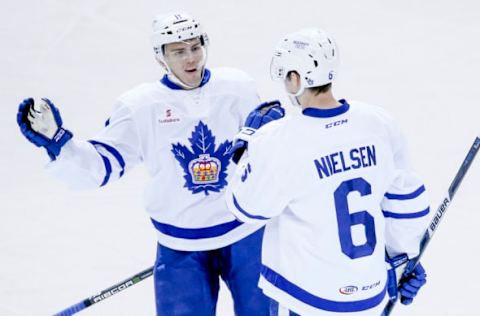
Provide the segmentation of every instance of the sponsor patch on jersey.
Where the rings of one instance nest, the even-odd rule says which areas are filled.
[[[349,286],[345,286],[340,288],[339,291],[342,294],[347,295],[351,295],[357,292],[359,287],[351,285]]]
[[[180,120],[181,119],[175,116],[174,116],[171,109],[166,109],[163,117],[158,119],[158,122],[161,124],[179,122]]]
[[[207,125],[200,121],[198,125],[194,128],[191,138],[188,139],[190,143],[190,148],[180,143],[172,144],[172,149],[171,151],[184,170],[185,187],[189,189],[194,194],[202,192],[208,195],[210,191],[215,192],[219,192],[227,183],[226,179],[227,175],[226,171],[231,156],[228,152],[232,145],[232,141],[226,140],[215,149],[215,137],[209,129]]]

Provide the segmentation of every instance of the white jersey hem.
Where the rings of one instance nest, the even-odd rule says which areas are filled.
[[[158,243],[169,248],[182,251],[205,251],[217,249],[230,245],[252,234],[264,226],[264,224],[254,224],[243,223],[243,224],[225,234],[215,237],[190,240],[192,239],[185,239],[174,237],[164,234],[157,230],[156,229]]]
[[[317,316],[331,316],[340,314],[343,316],[365,316],[380,315],[388,301],[388,295],[386,295],[380,304],[370,309],[356,312],[331,312],[313,307],[300,301],[273,285],[260,274],[259,285],[265,295],[278,302],[280,306],[282,306],[300,315]]]

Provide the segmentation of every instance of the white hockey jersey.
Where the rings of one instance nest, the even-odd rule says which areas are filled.
[[[225,186],[229,183],[231,166],[227,152],[232,144],[232,140],[247,115],[259,102],[254,82],[245,73],[229,68],[219,68],[206,72],[200,88],[185,91],[166,77],[159,81],[141,85],[120,96],[106,127],[89,141],[81,141],[74,138],[63,147],[60,156],[48,166],[50,172],[73,187],[86,188],[103,186],[121,177],[137,164],[144,162],[152,179],[145,191],[145,207],[157,232],[158,240],[161,244],[174,249],[188,251],[216,249],[233,243],[255,231],[262,226],[241,223],[228,211],[224,197]]]
[[[265,293],[287,308],[301,315],[380,315],[386,299],[386,277],[385,248],[392,257],[405,252],[411,258],[418,254],[420,240],[427,225],[429,207],[424,186],[411,169],[403,138],[390,117],[381,108],[361,103],[342,100],[339,108],[325,110],[309,108],[298,114],[270,123],[258,130],[249,143],[247,156],[242,158],[226,195],[229,209],[243,222],[266,222],[262,254],[262,269],[259,285]]]

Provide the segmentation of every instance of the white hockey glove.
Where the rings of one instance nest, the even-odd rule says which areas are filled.
[[[49,139],[53,138],[59,127],[55,119],[51,108],[45,99],[41,99],[41,101],[37,103],[32,105],[28,114],[28,118],[31,127],[34,131],[43,135]]]
[[[52,160],[55,160],[60,153],[61,147],[74,136],[70,131],[62,128],[62,120],[59,111],[49,99],[42,99],[36,105],[32,97],[23,101],[19,106],[17,117],[17,122],[23,135],[31,142],[40,147],[44,147]]]

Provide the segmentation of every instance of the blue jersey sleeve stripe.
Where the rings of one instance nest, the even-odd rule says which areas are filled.
[[[151,218],[151,220],[156,229],[162,233],[169,236],[186,239],[193,239],[191,240],[217,237],[225,234],[243,224],[243,223],[237,220],[209,227],[201,228],[185,228],[174,226],[169,224],[161,223]]]
[[[413,213],[397,213],[384,210],[382,210],[383,213],[385,218],[407,219],[417,218],[422,217],[428,214],[429,214],[430,210],[429,206],[428,208],[422,211]]]
[[[417,197],[425,191],[425,189],[424,185],[423,185],[413,192],[408,194],[395,194],[386,192],[385,197],[391,200],[406,200],[413,199]]]
[[[253,215],[245,211],[239,204],[234,194],[232,194],[234,206],[236,207],[238,211],[247,217],[252,219],[263,220],[267,220],[270,218],[257,215]]]
[[[262,265],[261,269],[261,273],[264,278],[273,285],[283,291],[300,301],[306,304],[321,310],[333,312],[357,312],[367,310],[379,305],[384,299],[386,292],[386,287],[378,294],[370,298],[356,301],[334,301],[319,297],[299,287],[265,265]]]
[[[99,186],[101,187],[107,184],[109,180],[112,170],[111,164],[108,158],[100,154],[99,154],[101,157],[104,163],[106,172],[104,178],[104,179],[101,185]]]
[[[119,174],[120,177],[122,177],[124,173],[125,169],[125,162],[122,156],[118,151],[118,150],[111,146],[107,144],[98,141],[92,140],[87,141],[89,142],[95,146],[96,145],[102,146],[106,150],[115,157],[122,169],[121,170]]]

